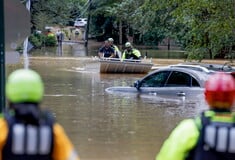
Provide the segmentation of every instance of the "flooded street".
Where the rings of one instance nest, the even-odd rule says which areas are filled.
[[[82,57],[73,51],[77,48],[81,50],[81,46],[76,48],[72,47],[65,52],[60,57],[55,50],[47,53],[43,52],[43,56],[38,56],[38,54],[31,54],[29,60],[30,64],[29,67],[39,72],[45,83],[45,94],[42,106],[47,109],[51,110],[59,123],[63,125],[68,135],[72,141],[82,160],[153,160],[158,152],[160,147],[165,139],[178,122],[185,118],[193,117],[203,109],[205,109],[205,100],[197,101],[169,100],[156,98],[155,96],[127,95],[113,95],[105,92],[105,88],[112,86],[119,85],[127,86],[133,84],[135,80],[145,75],[141,74],[100,74],[92,58],[85,56],[82,51]],[[23,62],[19,64],[7,66],[7,73],[17,68],[23,68]]]

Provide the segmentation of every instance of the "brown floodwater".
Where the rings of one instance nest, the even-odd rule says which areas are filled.
[[[49,51],[40,50],[43,57],[39,55],[40,51],[30,54],[29,63],[29,67],[40,73],[45,83],[45,95],[42,104],[43,108],[51,110],[59,123],[63,125],[67,133],[74,145],[80,156],[81,160],[153,160],[163,142],[175,125],[185,118],[193,117],[202,110],[206,108],[203,100],[199,101],[172,100],[160,99],[154,96],[128,95],[113,95],[105,92],[105,88],[112,86],[119,85],[125,86],[133,84],[135,80],[145,75],[142,74],[100,74],[95,61],[90,57],[84,53],[83,47],[70,47],[62,54],[58,54],[57,50]],[[23,68],[24,64],[23,60],[19,64],[7,66],[7,74],[17,68]],[[74,50],[81,50],[81,53],[86,55],[81,56],[77,56],[80,52],[74,53]]]

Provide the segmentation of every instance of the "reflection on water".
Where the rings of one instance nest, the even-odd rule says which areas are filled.
[[[177,100],[170,100],[158,99],[153,96],[149,96],[113,95],[105,93],[105,88],[116,85],[131,85],[136,80],[145,75],[139,74],[100,74],[97,67],[95,69],[95,63],[92,59],[85,57],[56,57],[56,51],[48,52],[48,56],[42,57],[33,57],[34,53],[31,55],[29,67],[39,72],[42,76],[45,83],[45,93],[44,100],[42,104],[45,108],[52,110],[58,122],[62,124],[69,136],[72,140],[82,160],[137,160],[141,159],[148,160],[153,159],[158,151],[163,141],[179,121],[187,117],[192,117],[205,107],[203,102],[192,102]],[[17,68],[22,67],[22,64],[7,66],[8,73]],[[62,54],[69,54],[65,52]]]
[[[70,56],[76,57],[97,56],[98,51],[99,47],[101,47],[102,44],[103,43],[91,41],[93,42],[88,42],[93,44],[88,47],[88,50],[85,46],[84,48],[84,44],[71,42],[72,43],[64,42],[62,47],[58,46],[59,47],[45,48],[44,48],[36,50],[33,51],[33,54],[37,56],[61,56],[65,57]],[[139,47],[139,49],[141,52],[143,57],[145,56],[149,58],[170,58],[174,59],[181,58],[185,58],[184,52],[177,50],[166,50],[158,49],[152,48],[154,49],[148,49]],[[121,46],[119,46],[121,51],[122,51]]]

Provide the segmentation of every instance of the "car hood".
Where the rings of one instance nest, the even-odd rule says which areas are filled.
[[[116,92],[114,93],[119,92],[127,93],[125,92],[132,93],[133,92],[134,93],[138,92],[137,88],[133,87],[128,86],[130,87],[126,86],[125,87],[123,86],[117,86],[115,87],[110,87],[105,89],[106,92],[111,93]]]

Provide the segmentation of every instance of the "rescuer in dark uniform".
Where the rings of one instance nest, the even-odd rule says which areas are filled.
[[[4,112],[4,117],[0,119],[0,128],[1,132],[0,137],[0,159],[3,160],[80,160],[72,144],[66,134],[63,128],[60,124],[56,123],[53,117],[50,112],[41,110],[39,105],[42,100],[44,92],[43,82],[39,74],[32,70],[28,69],[19,69],[10,74],[7,81],[6,86],[6,95],[9,102],[9,107],[5,114]]]

